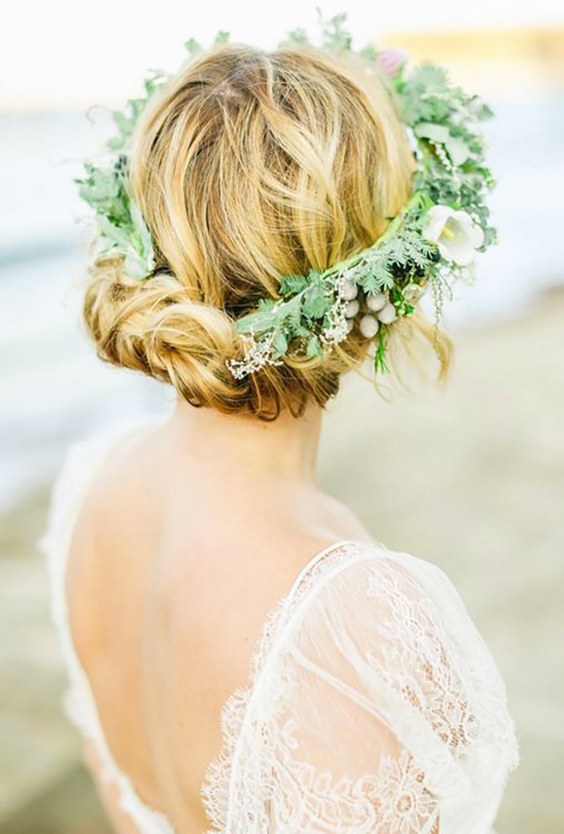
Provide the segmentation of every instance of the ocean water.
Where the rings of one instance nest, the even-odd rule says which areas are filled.
[[[12,506],[27,492],[49,481],[69,440],[96,425],[127,418],[141,411],[167,411],[174,398],[169,389],[141,376],[104,365],[96,357],[80,323],[80,290],[82,277],[84,232],[79,220],[86,208],[78,198],[73,178],[82,174],[82,160],[95,152],[110,130],[109,113],[95,108],[90,122],[85,113],[0,114],[0,406],[0,508]],[[490,199],[501,242],[480,258],[474,285],[457,284],[454,300],[446,303],[442,323],[451,331],[522,314],[546,286],[564,283],[564,91],[547,93],[533,99],[492,101],[497,117],[484,125],[497,186]],[[432,316],[431,299],[424,300]]]

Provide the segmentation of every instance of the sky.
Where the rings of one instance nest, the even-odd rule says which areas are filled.
[[[150,4],[139,0],[98,0],[94,3],[82,3],[75,0],[23,0],[10,4],[9,11],[4,11],[0,37],[0,110],[51,109],[80,109],[98,101],[112,107],[122,104],[126,98],[139,93],[141,80],[152,67],[174,72],[185,56],[183,42],[193,36],[206,47],[219,29],[229,30],[232,41],[244,41],[270,49],[291,29],[304,26],[314,40],[318,31],[316,6],[320,6],[325,18],[347,9],[347,26],[357,48],[390,30],[495,26],[546,25],[556,22],[564,23],[564,2],[560,0],[537,0],[523,5],[513,0],[474,0],[462,3],[451,0],[410,0],[367,3],[367,0],[283,0],[279,2],[208,0],[195,6],[179,0],[159,0]]]

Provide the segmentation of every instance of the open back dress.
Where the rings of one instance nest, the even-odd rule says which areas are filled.
[[[219,758],[209,763],[200,792],[210,822],[206,834],[439,834],[490,834],[508,775],[518,762],[518,748],[513,721],[507,709],[505,687],[492,656],[449,579],[439,567],[405,552],[395,552],[378,542],[336,541],[310,560],[265,620],[251,660],[247,685],[232,692],[220,715],[223,743]],[[141,834],[181,834],[163,812],[145,806],[114,758],[103,733],[90,683],[72,645],[65,594],[65,569],[73,526],[82,500],[95,473],[120,439],[149,417],[71,443],[53,488],[47,526],[38,544],[46,557],[50,580],[52,612],[68,674],[63,706],[68,716],[96,746],[103,763],[103,775],[117,784],[121,808],[130,816]]]

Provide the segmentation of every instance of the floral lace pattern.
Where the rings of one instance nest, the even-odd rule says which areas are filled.
[[[471,708],[465,692],[474,690],[473,686],[463,686],[461,676],[465,672],[456,673],[455,652],[451,650],[447,656],[447,648],[451,642],[437,614],[436,608],[428,597],[422,597],[420,588],[410,574],[398,573],[397,566],[383,563],[370,575],[367,595],[379,601],[380,606],[385,606],[387,615],[385,622],[377,627],[377,631],[380,641],[374,641],[380,648],[380,653],[369,650],[366,656],[373,668],[377,668],[389,687],[398,691],[409,705],[424,715],[428,723],[455,757],[464,756],[464,750],[487,725],[487,718],[480,724],[477,714],[476,702]]]
[[[356,834],[421,834],[438,831],[438,799],[425,787],[425,774],[406,750],[402,750],[400,757],[382,756],[377,773],[365,773],[355,779],[345,775],[336,779],[330,771],[317,769],[310,764],[299,761],[289,755],[285,757],[284,765],[295,786],[296,797],[289,804],[287,796],[273,804],[275,832],[331,832],[352,831]],[[291,728],[285,726],[284,735],[291,733]]]
[[[442,795],[459,804],[462,819],[491,806],[517,756],[513,724],[506,710],[504,686],[487,652],[482,655],[472,636],[460,637],[467,625],[459,611],[451,630],[442,622],[440,609],[406,567],[385,546],[343,543],[317,560],[269,617],[256,652],[251,686],[240,691],[226,703],[223,713],[224,745],[220,758],[209,767],[202,790],[203,801],[214,826],[206,834],[336,834],[436,834]],[[356,776],[339,775],[303,760],[293,733],[300,728],[292,710],[300,667],[296,662],[295,637],[300,625],[299,605],[306,600],[310,609],[331,578],[346,575],[348,565],[363,563],[354,580],[379,616],[368,623],[364,675],[382,687],[390,708],[385,720],[403,745],[398,756],[382,755],[372,770]],[[470,665],[464,661],[468,641],[477,657]],[[453,588],[441,572],[443,588],[449,600]],[[348,622],[335,619],[335,630],[346,632]],[[335,598],[326,606],[335,614]]]

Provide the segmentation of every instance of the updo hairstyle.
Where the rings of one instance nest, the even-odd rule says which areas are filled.
[[[235,379],[224,362],[244,356],[244,341],[234,328],[236,319],[255,309],[260,298],[277,296],[282,275],[306,274],[310,268],[324,269],[373,243],[408,200],[412,189],[413,155],[390,94],[372,64],[355,55],[337,56],[310,46],[294,46],[269,52],[246,45],[222,43],[195,58],[149,101],[136,126],[130,157],[130,185],[153,239],[156,261],[155,273],[144,281],[126,275],[122,255],[101,256],[89,267],[83,314],[100,358],[170,383],[191,405],[211,407],[227,414],[244,413],[274,420],[285,407],[299,417],[311,398],[322,407],[338,392],[341,375],[362,365],[372,344],[356,328],[324,357],[286,358],[281,366],[268,365],[242,379]],[[406,358],[420,366],[434,334],[432,326],[419,311],[392,324],[388,342],[389,361],[397,374]],[[453,346],[447,334],[438,332],[439,382],[446,380]]]

